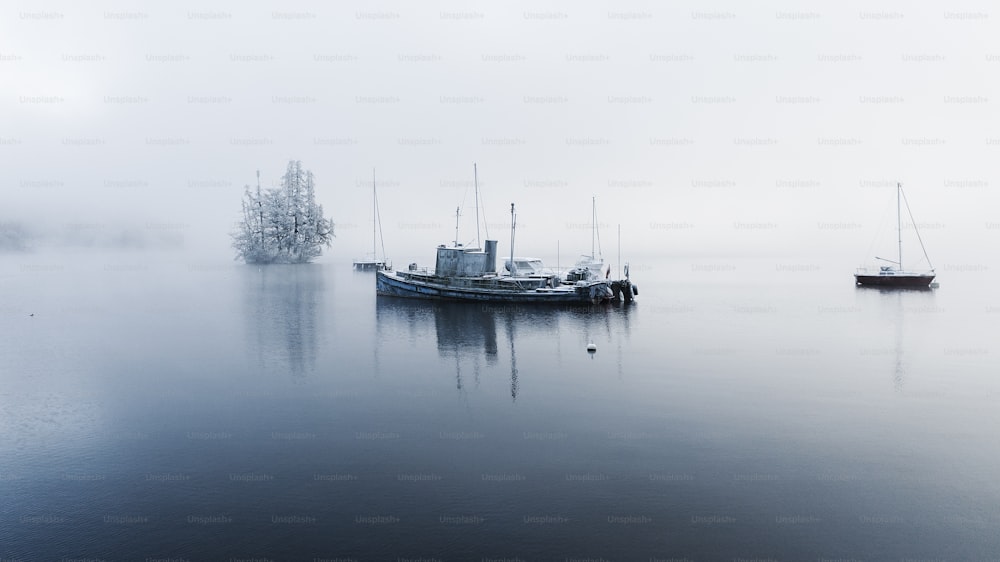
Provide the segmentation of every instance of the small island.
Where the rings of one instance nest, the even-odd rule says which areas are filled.
[[[322,254],[323,246],[330,247],[334,233],[334,222],[323,217],[323,208],[315,200],[315,182],[313,173],[303,168],[301,161],[289,161],[279,187],[261,190],[259,170],[257,187],[255,193],[246,185],[242,205],[242,217],[232,235],[237,260],[241,259],[250,264],[293,263],[308,263]]]

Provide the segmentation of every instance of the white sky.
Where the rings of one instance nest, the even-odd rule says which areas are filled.
[[[288,159],[299,159],[317,175],[318,197],[339,227],[327,260],[360,256],[371,247],[371,168],[377,169],[387,250],[397,263],[432,260],[433,246],[453,239],[455,209],[464,202],[463,239],[474,238],[472,167],[476,161],[491,232],[506,254],[510,202],[518,204],[518,254],[554,258],[557,239],[564,257],[590,250],[590,196],[597,196],[605,254],[614,249],[616,225],[622,224],[623,246],[629,256],[781,256],[812,263],[858,264],[871,244],[897,181],[903,182],[932,259],[938,268],[981,263],[1000,240],[996,165],[1000,147],[1000,13],[993,2],[620,2],[341,2],[130,3],[126,2],[5,2],[0,17],[0,221],[24,223],[39,231],[83,224],[112,231],[123,225],[181,234],[189,251],[230,258],[228,230],[238,214],[242,188],[260,168],[265,185],[277,181]]]

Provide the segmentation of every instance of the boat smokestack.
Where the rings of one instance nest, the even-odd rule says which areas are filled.
[[[484,267],[484,273],[493,273],[497,271],[496,267],[497,249],[497,240],[485,240],[485,251],[486,257]]]

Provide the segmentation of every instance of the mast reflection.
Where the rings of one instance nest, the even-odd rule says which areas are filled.
[[[562,364],[562,336],[567,334],[585,339],[593,333],[617,349],[619,377],[622,370],[622,338],[627,339],[630,333],[629,306],[609,304],[587,307],[560,308],[486,303],[458,303],[415,300],[378,296],[376,307],[377,328],[379,341],[391,334],[408,334],[411,342],[419,340],[433,328],[438,356],[454,365],[454,387],[461,393],[467,392],[470,381],[473,388],[478,388],[483,371],[493,370],[502,365],[509,365],[509,394],[512,402],[516,402],[519,395],[522,370],[532,363],[532,353],[555,353],[558,364]],[[528,347],[527,363],[518,354],[518,346]],[[578,350],[585,353],[584,342]]]
[[[894,326],[893,371],[892,377],[893,387],[896,392],[903,392],[906,379],[908,363],[904,358],[905,326],[908,321],[912,321],[919,314],[937,310],[934,300],[934,291],[928,288],[918,288],[902,290],[897,288],[894,289],[882,289],[878,291],[879,295],[880,308],[885,316],[891,320]]]

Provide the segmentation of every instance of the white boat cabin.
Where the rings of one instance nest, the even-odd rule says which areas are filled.
[[[541,259],[528,257],[513,257],[515,269],[513,275],[520,276],[548,276],[552,274],[544,265]],[[511,259],[504,260],[504,267],[506,271],[511,272]]]

